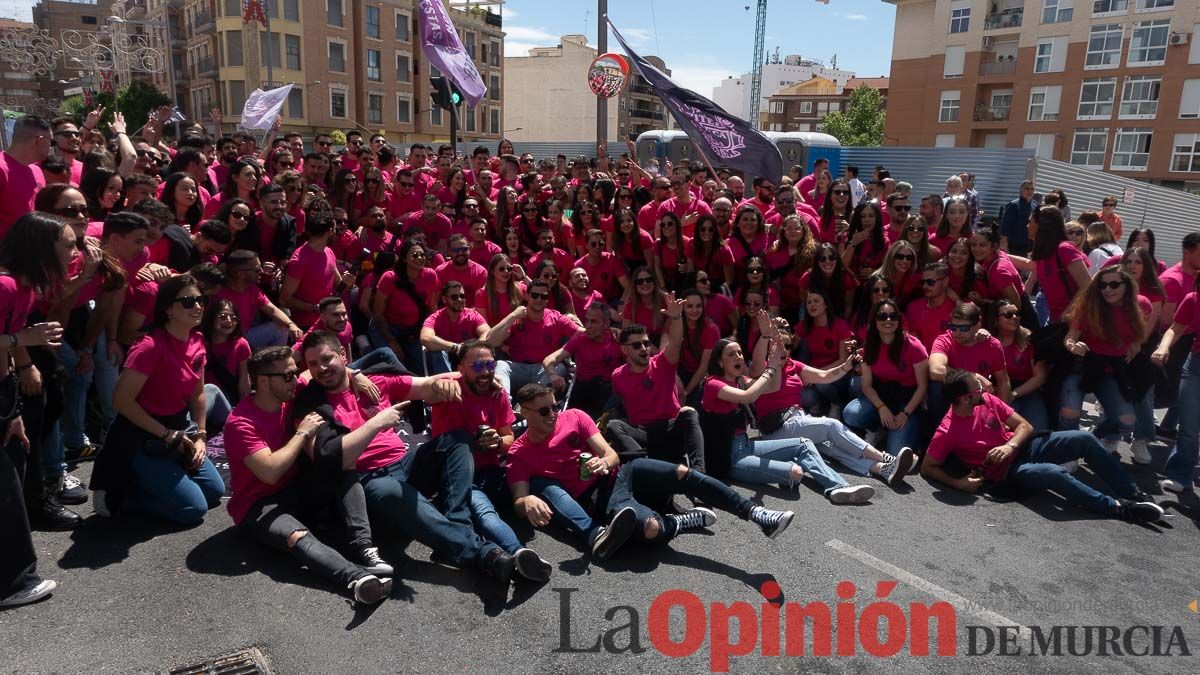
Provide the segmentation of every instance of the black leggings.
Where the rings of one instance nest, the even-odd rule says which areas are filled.
[[[743,519],[747,519],[754,505],[727,485],[697,470],[689,469],[681,479],[677,473],[680,465],[651,459],[641,458],[621,466],[607,502],[607,517],[628,506],[635,510],[639,524],[638,535],[644,539],[644,529],[646,521],[653,519],[657,521],[661,533],[654,541],[668,541],[677,534],[675,520],[661,517],[657,511],[643,504],[662,502],[674,495],[683,495],[701,500],[706,504],[734,514]]]

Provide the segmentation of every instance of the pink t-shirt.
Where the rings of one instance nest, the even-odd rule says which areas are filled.
[[[581,329],[566,315],[550,309],[545,309],[540,319],[534,319],[528,315],[523,319],[514,323],[510,330],[506,345],[511,361],[525,363],[540,363],[551,353],[563,345]]]
[[[696,253],[694,239],[685,243],[685,256],[694,263],[696,270],[707,272],[718,286],[725,281],[724,270],[725,266],[732,266],[734,262],[733,254],[728,245],[724,244],[710,256],[706,255],[701,256]]]
[[[540,250],[530,256],[527,267],[531,271],[535,270],[542,259],[549,259],[553,262],[561,280],[565,281],[574,265],[574,260],[571,255],[564,250],[559,248],[554,248],[552,252],[549,256]]]
[[[740,271],[745,265],[745,260],[752,255],[760,256],[764,255],[768,245],[768,239],[765,232],[759,234],[747,243],[749,246],[749,252],[747,252],[746,247],[737,237],[731,236],[726,243],[732,253],[733,263]]]
[[[738,389],[737,385],[729,383],[720,378],[710,375],[704,382],[702,393],[702,405],[705,412],[717,415],[725,415],[733,412],[738,409],[738,404],[730,401],[725,401],[719,397],[721,391],[727,386]]]
[[[878,382],[895,382],[904,387],[915,387],[917,383],[914,367],[919,364],[928,360],[928,353],[917,337],[911,334],[905,334],[906,341],[901,351],[899,363],[894,362],[890,356],[890,345],[881,344],[879,354],[874,362],[869,364],[873,381]]]
[[[299,281],[294,297],[308,305],[315,305],[333,293],[338,276],[337,262],[333,249],[326,247],[319,251],[306,244],[297,248],[289,261],[285,276]],[[293,310],[293,320],[300,325],[311,324],[319,318],[319,312],[312,309],[305,310]]]
[[[778,391],[761,395],[756,402],[756,413],[759,417],[800,404],[802,391],[804,386],[802,375],[805,364],[793,359],[787,359],[781,369],[781,383]]]
[[[490,302],[493,296],[489,293],[485,286],[476,292],[474,300],[474,308],[481,313],[490,325],[496,325],[508,315],[514,308],[507,293],[498,293],[494,295],[497,308],[493,316]],[[523,284],[517,284],[523,288]]]
[[[1158,277],[1163,286],[1166,297],[1166,302],[1179,304],[1187,294],[1191,293],[1195,287],[1196,276],[1183,271],[1182,262],[1168,269]]]
[[[604,304],[606,299],[598,292],[594,291],[587,291],[582,297],[573,291],[569,292],[572,303],[572,310],[577,317],[583,317],[588,307],[595,303]]]
[[[34,210],[34,202],[37,192],[46,185],[44,175],[38,165],[25,165],[6,152],[0,152],[0,238],[4,237],[13,224],[21,217]]]
[[[648,251],[652,253],[654,246],[654,240],[650,233],[638,228],[637,233],[639,240],[639,252],[635,253],[633,247],[633,243],[631,239],[627,239],[624,243],[620,245],[620,250],[616,252],[622,258],[632,264],[636,264],[645,265],[645,256]]]
[[[487,269],[481,265],[468,259],[466,268],[460,268],[455,265],[452,260],[448,260],[436,268],[437,280],[437,287],[439,295],[444,285],[450,281],[457,281],[463,284],[467,306],[473,307],[477,291],[483,288],[487,281]]]
[[[948,331],[935,339],[930,354],[938,353],[946,355],[948,367],[969,371],[990,377],[996,372],[1005,369],[1004,352],[1003,347],[995,337],[990,336],[969,346],[960,345]]]
[[[1025,348],[1021,349],[1015,340],[1008,345],[1004,346],[1005,364],[1012,382],[1016,383],[1025,382],[1033,376],[1033,367],[1035,360],[1035,355],[1032,343],[1027,341]]]
[[[851,338],[853,334],[847,322],[840,318],[835,318],[831,325],[823,326],[814,325],[811,331],[806,330],[806,321],[797,321],[794,332],[797,338],[808,347],[810,364],[814,367],[823,369],[839,361],[841,342]]]
[[[636,216],[636,222],[642,230],[653,234],[656,225],[658,212],[661,202],[651,201],[640,208]]]
[[[484,267],[485,271],[491,260],[495,255],[502,252],[501,248],[493,242],[485,240],[482,243],[474,244],[471,249],[469,256],[470,260]]]
[[[498,430],[512,425],[516,419],[508,396],[499,386],[489,395],[482,396],[474,393],[464,384],[461,393],[461,401],[442,402],[432,406],[431,425],[431,435],[436,438],[450,431],[457,430],[465,431],[474,436],[481,424]],[[496,452],[483,452],[476,449],[473,453],[475,468],[498,466],[500,457]]]
[[[161,329],[157,329],[136,341],[130,349],[124,367],[146,375],[146,381],[135,400],[149,414],[159,416],[175,415],[187,409],[192,396],[201,380],[206,363],[206,351],[200,331],[192,331],[187,341],[181,341]]]
[[[1072,326],[1080,329],[1080,340],[1086,343],[1091,352],[1104,356],[1125,356],[1133,342],[1133,329],[1123,307],[1114,304],[1110,309],[1111,318],[1106,321],[1116,328],[1116,341],[1107,340],[1103,335],[1093,333],[1086,322],[1077,321]],[[1150,301],[1139,295],[1137,299],[1139,308],[1145,318],[1153,311]]]
[[[990,264],[986,266],[984,278],[988,291],[985,296],[990,299],[994,300],[1002,297],[1003,291],[1012,286],[1016,289],[1019,297],[1024,294],[1024,287],[1019,273],[1005,254],[1001,252]]]
[[[568,409],[559,414],[553,433],[541,442],[533,443],[527,433],[519,437],[509,449],[509,463],[507,469],[508,484],[529,483],[534,476],[558,481],[570,496],[578,498],[594,484],[607,478],[596,474],[586,480],[580,479],[578,456],[589,449],[587,440],[600,433],[595,424],[587,414],[577,409]]]
[[[369,379],[380,389],[380,401],[376,404],[364,395],[356,395],[352,389],[337,393],[327,392],[327,397],[333,408],[334,416],[338,423],[352,430],[358,429],[377,413],[385,408],[407,399],[412,389],[412,377],[405,375],[368,375]],[[401,459],[407,451],[407,446],[394,430],[389,428],[375,435],[357,460],[356,467],[359,472],[369,472],[389,465]]]
[[[983,402],[975,407],[969,416],[957,416],[953,410],[948,411],[935,432],[927,449],[928,457],[943,463],[953,454],[968,468],[984,467],[987,454],[994,448],[1007,443],[1013,435],[1005,423],[1014,413],[1013,409],[992,394],[983,393]],[[1010,466],[1020,453],[1015,451],[1005,462],[985,467],[983,477],[993,481],[1004,479]]]
[[[337,334],[339,342],[346,351],[347,355],[351,355],[351,347],[353,339],[353,327],[348,320],[344,327]],[[292,345],[293,352],[299,353],[304,340],[310,334],[317,331],[333,332],[324,324],[322,320],[319,319],[311,325],[301,338]]]
[[[601,293],[607,301],[621,296],[622,288],[619,282],[620,277],[626,276],[625,266],[612,252],[602,251],[598,262],[594,262],[586,255],[575,261],[573,266],[584,269],[588,275],[591,287]]]
[[[688,203],[684,204],[675,197],[671,197],[660,204],[656,214],[656,218],[661,218],[668,212],[673,213],[678,217],[681,223],[681,233],[686,236],[692,236],[694,230],[695,222],[688,223],[683,221],[688,214],[695,214],[699,216],[712,215],[711,207],[703,200],[693,196]]]
[[[241,364],[247,361],[251,355],[251,348],[247,340],[243,336],[220,343],[213,343],[206,346],[207,352],[207,367],[205,379],[206,383],[218,384],[222,381],[209,373],[216,364],[222,366],[232,375],[236,378]]]
[[[705,309],[707,314],[716,324],[721,335],[725,336],[733,334],[733,325],[730,317],[737,307],[734,302],[729,296],[719,293],[713,293],[705,297]]]
[[[700,366],[700,361],[703,351],[712,349],[720,339],[720,331],[716,324],[705,317],[701,317],[702,324],[697,341],[692,345],[693,340],[685,319],[684,335],[681,347],[681,354],[680,365],[685,371],[694,373]]]
[[[247,329],[256,323],[260,309],[268,304],[269,300],[257,284],[250,284],[246,289],[240,292],[228,287],[224,287],[217,292],[216,296],[217,300],[229,300],[233,305],[239,317],[243,329]]]
[[[265,411],[255,404],[251,397],[236,404],[226,421],[224,429],[224,441],[231,474],[231,495],[226,508],[235,524],[240,524],[251,506],[262,498],[276,493],[287,486],[298,470],[294,463],[287,470],[282,477],[272,485],[261,481],[245,464],[246,458],[262,450],[277,451],[287,444],[290,427],[288,407],[286,403],[279,411]]]
[[[1178,305],[1173,320],[1175,322],[1191,328],[1192,334],[1200,334],[1200,301],[1196,292],[1193,291],[1184,297],[1183,301]],[[1192,354],[1200,354],[1200,339],[1193,341],[1192,348]]]
[[[647,369],[642,372],[634,372],[628,363],[614,370],[612,377],[614,394],[622,400],[630,423],[639,426],[662,420],[671,420],[678,414],[681,406],[676,385],[677,373],[677,366],[669,362],[665,354],[659,353],[650,358]]]
[[[436,214],[432,222],[427,222],[424,218],[424,213],[419,211],[410,215],[403,220],[402,234],[407,234],[411,228],[420,228],[426,235],[426,241],[434,248],[440,248],[440,244],[446,241],[451,233],[452,223],[448,217],[440,212]]]
[[[916,335],[927,350],[932,348],[934,341],[948,330],[955,303],[946,296],[938,307],[930,308],[926,299],[913,300],[905,309],[906,329],[912,334]]]
[[[1078,289],[1069,289],[1064,287],[1063,282],[1064,275],[1073,288],[1074,282],[1068,270],[1069,265],[1080,259],[1087,266],[1087,258],[1081,251],[1068,242],[1059,242],[1055,257],[1035,261],[1035,270],[1047,302],[1051,321],[1060,321],[1063,312],[1070,303]],[[938,246],[944,251],[949,249]]]
[[[487,324],[482,315],[473,309],[467,308],[462,311],[456,320],[452,318],[448,308],[443,308],[434,312],[423,321],[423,328],[432,328],[436,336],[451,342],[461,343],[469,339],[475,339],[479,337],[478,328]]]
[[[581,331],[572,336],[563,348],[571,354],[576,366],[576,375],[579,381],[586,381],[598,378],[604,381],[611,381],[613,370],[620,365],[622,358],[619,344],[611,331],[605,331],[600,342],[593,340]]]
[[[413,326],[422,320],[421,313],[410,292],[397,288],[395,281],[397,272],[389,270],[380,278],[376,292],[382,294],[386,300],[384,316],[389,324],[405,327]],[[422,268],[419,273],[418,279],[414,285],[417,295],[427,304],[426,309],[432,309],[430,302],[437,290],[437,273],[431,268]]]
[[[10,334],[18,332],[26,326],[29,314],[37,299],[36,292],[31,288],[22,286],[15,277],[6,274],[0,276],[0,333]]]

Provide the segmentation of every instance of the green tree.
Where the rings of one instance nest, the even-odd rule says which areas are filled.
[[[136,80],[120,91],[116,101],[116,108],[124,115],[127,127],[131,134],[141,129],[148,119],[149,112],[158,107],[171,104],[171,99],[152,85]],[[90,111],[81,95],[67,97],[59,106],[64,115],[75,117],[81,123]],[[105,107],[106,111],[101,121],[101,127],[106,128],[114,113],[114,97],[112,93],[97,92],[94,98],[96,105]]]
[[[851,94],[846,112],[837,111],[829,113],[822,122],[820,130],[837,138],[843,146],[878,146],[882,144],[886,117],[882,96],[878,90],[865,86],[855,89]]]

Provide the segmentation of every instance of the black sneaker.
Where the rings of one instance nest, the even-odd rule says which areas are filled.
[[[1150,523],[1159,521],[1164,516],[1165,512],[1160,506],[1151,501],[1118,500],[1117,516],[1131,523]]]
[[[387,598],[391,592],[393,583],[391,579],[381,579],[369,574],[350,583],[348,588],[357,602],[369,605],[376,604]]]
[[[916,462],[916,458],[912,448],[905,447],[900,450],[898,454],[885,462],[882,468],[881,474],[884,480],[889,486],[894,487],[903,481],[906,476],[910,473],[912,468]]]
[[[637,518],[634,509],[626,506],[614,515],[608,526],[603,529],[593,542],[592,549],[593,556],[600,560],[606,560],[622,546],[632,535],[637,525]]]
[[[687,531],[692,531],[704,529],[709,527],[715,523],[717,519],[715,512],[705,507],[694,507],[685,514],[681,515],[671,515],[665,516],[676,523],[676,534],[681,534]]]
[[[64,460],[66,464],[75,465],[87,461],[93,461],[99,453],[100,449],[90,441],[85,441],[81,447],[77,448],[65,448],[64,451],[65,456]]]
[[[522,547],[513,556],[517,573],[528,580],[541,583],[548,581],[553,569],[550,563],[541,558],[537,553],[530,549]]]
[[[391,576],[394,572],[394,568],[382,558],[377,547],[372,546],[361,549],[356,557],[355,562],[367,572],[373,575]]]
[[[76,529],[82,524],[83,520],[78,514],[64,507],[53,494],[47,493],[42,499],[40,504],[29,514],[30,522],[32,529],[42,531],[68,531]]]
[[[499,547],[496,547],[486,555],[484,562],[486,571],[490,575],[503,586],[508,586],[511,582],[513,573],[516,569],[516,562],[514,556],[509,554]]]
[[[83,486],[80,480],[68,472],[63,477],[56,494],[57,499],[64,505],[80,505],[86,503],[88,496],[87,490]]]
[[[787,529],[794,517],[794,513],[790,511],[781,511],[769,509],[761,506],[754,506],[751,511],[749,519],[760,527],[768,538],[773,539]]]

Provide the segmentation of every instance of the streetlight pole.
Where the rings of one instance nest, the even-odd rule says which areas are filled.
[[[270,51],[267,55],[267,84],[268,88],[273,88],[273,57],[277,54],[276,45],[272,38],[271,30],[270,15],[271,4],[274,0],[264,0],[264,10],[265,26],[267,37],[267,46]]]
[[[602,96],[597,96],[596,115],[597,155],[601,144],[607,140],[608,130],[607,118],[608,104],[608,99]],[[597,42],[598,52],[602,54],[607,52],[607,0],[597,0]]]

